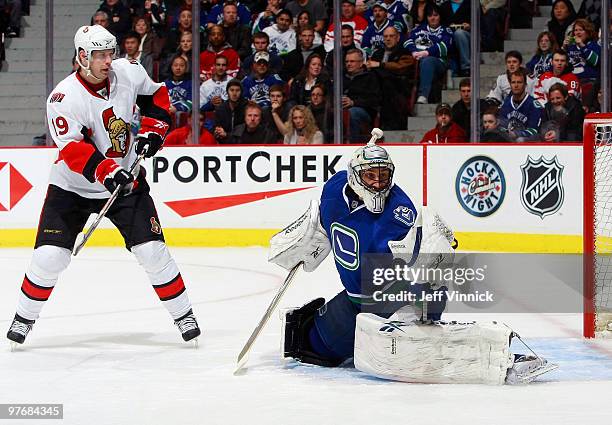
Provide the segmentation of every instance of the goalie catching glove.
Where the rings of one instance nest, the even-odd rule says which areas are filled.
[[[148,117],[143,117],[141,121],[141,126],[137,134],[136,153],[139,155],[144,153],[146,158],[149,158],[155,155],[161,148],[164,142],[169,126],[166,122]]]
[[[331,249],[330,243],[326,233],[320,224],[319,213],[319,204],[318,200],[312,200],[308,210],[300,217],[280,232],[276,234],[271,238],[270,243],[269,261],[289,270],[296,266],[298,263],[303,262],[305,271],[310,272],[316,269],[321,262],[326,258]]]

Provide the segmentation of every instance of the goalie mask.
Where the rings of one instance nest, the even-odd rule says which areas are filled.
[[[392,187],[392,179],[394,171],[394,165],[387,151],[381,147],[372,142],[363,147],[359,148],[353,155],[348,168],[348,183],[351,188],[363,201],[366,207],[370,212],[377,213],[383,213],[386,199]]]
[[[90,67],[92,59],[92,55],[94,51],[113,50],[115,58],[117,55],[117,44],[115,36],[110,33],[110,32],[100,25],[95,25],[91,26],[83,26],[78,29],[74,38],[74,42],[76,53],[76,60],[80,67],[86,70],[88,76],[91,76],[97,79],[97,77],[92,74]],[[87,56],[88,66],[84,66],[80,59],[79,54],[80,50],[84,50]]]

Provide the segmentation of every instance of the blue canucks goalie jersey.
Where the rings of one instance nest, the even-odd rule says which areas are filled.
[[[404,238],[415,222],[416,210],[411,200],[402,189],[395,185],[390,190],[383,213],[376,214],[367,210],[364,204],[349,187],[347,177],[347,171],[341,171],[336,174],[324,185],[320,205],[320,220],[330,240],[335,262],[341,281],[349,296],[358,297],[372,295],[362,293],[361,280],[361,271],[362,257],[367,254],[378,254],[391,253],[387,243],[392,240],[400,240]]]

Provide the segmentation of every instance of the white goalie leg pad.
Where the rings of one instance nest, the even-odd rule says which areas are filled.
[[[30,264],[26,272],[26,278],[32,284],[47,290],[55,288],[59,275],[69,266],[71,259],[71,250],[50,245],[43,245],[34,250]],[[35,299],[29,298],[23,291],[21,291],[17,308],[17,312],[20,316],[30,320],[37,320],[46,300]]]
[[[331,246],[329,240],[325,231],[320,224],[319,211],[319,200],[312,200],[308,210],[299,218],[284,229],[272,237],[270,241],[270,249],[268,261],[276,264],[288,270],[293,269],[298,263],[303,262],[305,271],[310,272],[316,269],[321,262],[325,259],[331,250]]]
[[[357,369],[371,375],[386,379],[418,383],[454,383],[504,385],[508,369],[513,365],[513,356],[509,349],[512,330],[504,325],[493,322],[485,323],[445,323],[423,324],[388,320],[370,313],[360,313],[357,317],[355,336],[354,362]]]

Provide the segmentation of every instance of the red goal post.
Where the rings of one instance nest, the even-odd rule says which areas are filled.
[[[586,338],[612,335],[612,143],[612,113],[588,114],[584,122],[583,177],[583,251],[584,295],[583,333]]]

